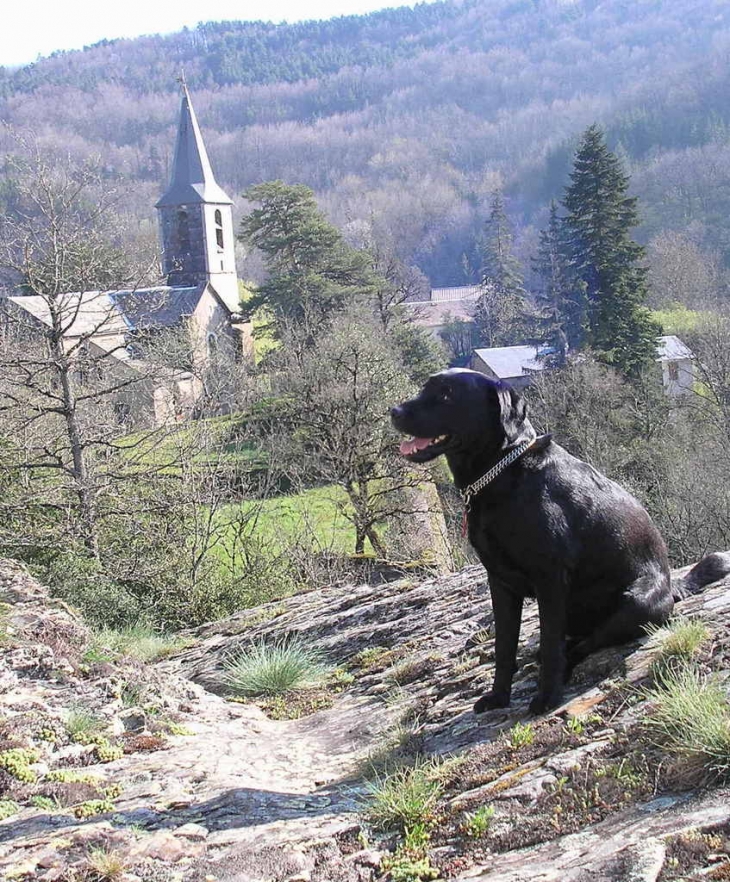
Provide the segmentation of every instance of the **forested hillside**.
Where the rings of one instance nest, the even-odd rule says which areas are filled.
[[[505,187],[508,212],[520,229],[518,245],[524,255],[535,247],[535,229],[545,223],[548,199],[561,193],[578,133],[595,120],[606,126],[610,145],[625,157],[644,216],[639,235],[646,241],[665,229],[686,231],[694,244],[730,257],[730,109],[726,99],[730,82],[730,8],[721,0],[644,0],[640,2],[581,0],[450,0],[364,15],[292,25],[237,22],[210,23],[172,35],[103,42],[79,52],[63,52],[19,70],[0,70],[0,116],[21,134],[33,130],[45,148],[79,158],[101,154],[107,176],[136,182],[127,200],[130,212],[153,223],[153,204],[166,177],[173,147],[177,108],[177,78],[184,69],[220,182],[235,197],[251,184],[276,178],[311,185],[328,213],[354,243],[391,240],[402,258],[416,262],[436,285],[468,281],[462,256],[471,253],[495,186]],[[0,147],[9,149],[12,140],[3,132]]]

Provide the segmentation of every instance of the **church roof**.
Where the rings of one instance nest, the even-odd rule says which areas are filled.
[[[195,287],[174,287],[166,286],[127,290],[77,292],[61,295],[57,300],[62,321],[65,327],[65,336],[71,338],[88,336],[95,338],[123,334],[131,330],[174,327],[185,317],[193,313],[207,285],[203,284]],[[47,326],[52,325],[47,298],[35,295],[9,297],[10,301]]]
[[[230,205],[232,201],[217,183],[215,179],[187,88],[183,85],[183,94],[171,177],[169,187],[157,203],[156,207],[201,203],[225,204]]]

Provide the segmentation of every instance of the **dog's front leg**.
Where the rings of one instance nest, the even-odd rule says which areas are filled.
[[[566,659],[565,640],[566,616],[565,593],[557,590],[538,600],[540,627],[540,669],[537,694],[530,704],[530,713],[540,714],[560,703],[562,699],[566,672]]]
[[[490,591],[492,600],[495,634],[495,674],[492,690],[481,697],[474,706],[474,712],[478,714],[491,709],[509,706],[510,701],[512,681],[516,668],[516,655],[520,629],[523,600],[522,596],[511,591],[504,585],[490,576]]]

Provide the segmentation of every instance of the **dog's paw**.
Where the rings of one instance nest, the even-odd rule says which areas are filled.
[[[498,693],[491,691],[482,696],[475,704],[473,709],[475,714],[480,714],[492,709],[501,708],[509,706],[510,700],[509,696],[502,693]]]
[[[562,694],[551,694],[546,696],[538,695],[530,702],[529,709],[530,713],[534,715],[540,715],[560,704],[562,699]]]

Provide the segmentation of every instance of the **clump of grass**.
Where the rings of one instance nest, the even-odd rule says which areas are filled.
[[[306,645],[296,638],[272,643],[261,640],[242,653],[230,659],[225,665],[223,680],[233,694],[242,697],[277,696],[298,688],[314,685],[324,680],[329,672],[318,649]]]
[[[417,763],[412,767],[399,769],[389,775],[375,778],[368,786],[368,804],[365,815],[374,827],[387,830],[396,829],[402,832],[407,832],[419,827],[427,828],[433,823],[435,807],[444,789],[436,774],[436,765],[431,761]]]
[[[511,729],[508,736],[510,745],[515,750],[525,746],[529,746],[534,742],[535,732],[531,723],[523,724],[518,722]]]
[[[702,770],[719,779],[730,778],[730,705],[723,685],[715,679],[705,675],[695,668],[686,664],[679,667],[670,667],[658,676],[655,687],[645,694],[652,704],[652,709],[646,721],[647,732],[654,740],[668,751],[687,763],[690,769]]]
[[[149,623],[140,623],[121,630],[101,629],[94,634],[90,650],[100,660],[104,660],[104,649],[144,662],[150,662],[167,656],[190,645],[192,639],[157,632]]]
[[[113,882],[123,875],[128,867],[121,852],[100,847],[91,847],[87,855],[86,860],[88,870],[98,882]]]
[[[483,806],[473,812],[467,814],[461,826],[465,835],[471,838],[479,838],[485,835],[488,831],[491,825],[495,812],[493,806]]]
[[[698,619],[688,618],[674,618],[665,626],[647,629],[650,636],[650,644],[656,648],[656,656],[653,667],[654,674],[661,676],[661,672],[669,667],[688,663],[696,659],[711,637],[710,632],[705,623]]]
[[[67,730],[72,739],[76,741],[101,732],[105,725],[101,719],[91,712],[80,707],[72,707],[66,715],[65,724]]]

